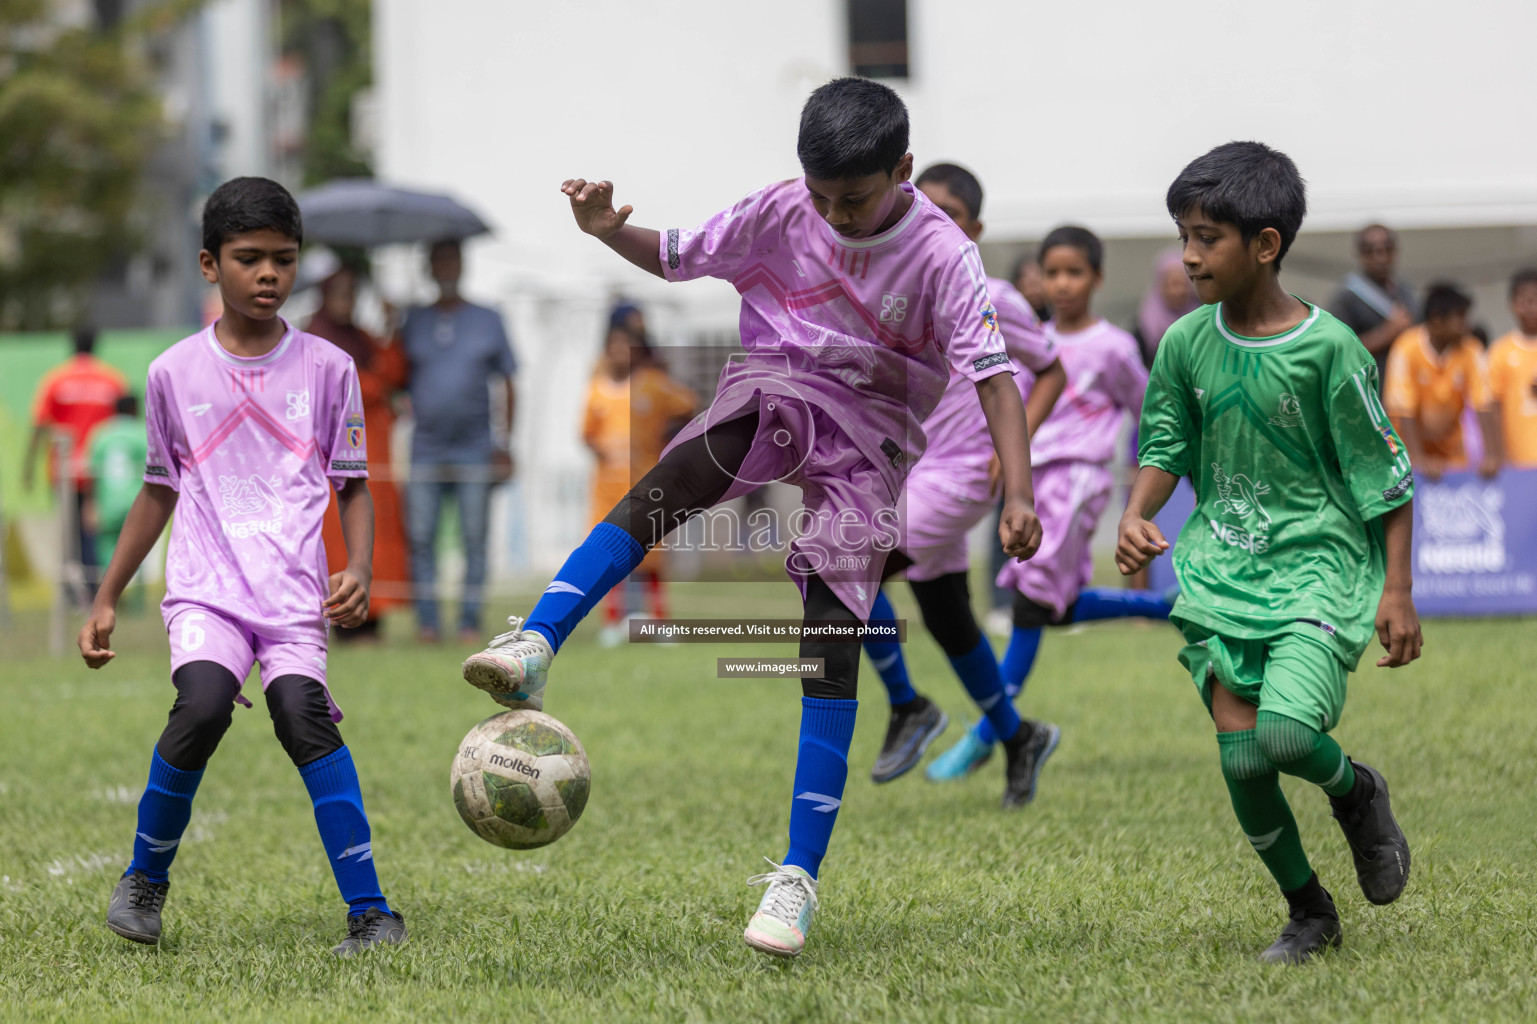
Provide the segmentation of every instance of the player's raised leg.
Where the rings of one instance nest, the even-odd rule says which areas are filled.
[[[231,722],[234,703],[240,688],[232,671],[210,660],[183,664],[172,673],[177,693],[165,728],[153,751],[147,787],[140,801],[131,864],[112,892],[107,918],[110,930],[133,941],[152,944],[158,942],[162,931],[161,914],[169,887],[168,873],[190,818],[192,803],[208,761]]]
[[[842,801],[848,770],[847,759],[856,717],[859,645],[838,640],[814,639],[800,643],[801,659],[823,659],[823,677],[803,679],[802,713],[789,824],[789,848],[781,864],[771,864],[775,870],[750,878],[749,885],[767,884],[766,890],[745,931],[744,939],[749,946],[774,956],[793,957],[802,952],[818,900],[818,877]],[[810,576],[806,586],[805,619],[857,623],[858,619],[819,576]]]
[[[541,709],[546,678],[551,661],[573,629],[611,589],[629,577],[648,551],[691,514],[715,505],[728,490],[753,443],[757,428],[757,414],[752,413],[720,424],[670,449],[567,559],[525,620],[509,617],[510,630],[495,637],[485,650],[464,661],[463,678],[507,707]]]
[[[873,782],[882,783],[899,777],[915,766],[929,745],[949,725],[945,713],[927,697],[916,692],[911,684],[901,644],[894,638],[879,637],[865,640],[863,646],[885,686],[891,709],[887,732],[871,773]],[[895,628],[896,612],[883,589],[876,595],[869,626]]]
[[[332,952],[345,957],[376,945],[401,943],[407,938],[403,917],[389,908],[378,881],[370,824],[363,806],[360,783],[354,762],[332,718],[330,701],[321,682],[304,674],[286,674],[273,679],[264,690],[276,736],[299,771],[311,799],[317,827],[340,894],[347,905],[347,936]]]
[[[1256,737],[1267,758],[1282,772],[1316,784],[1329,796],[1331,809],[1350,846],[1360,887],[1370,902],[1381,905],[1393,902],[1404,891],[1410,872],[1410,847],[1392,812],[1386,782],[1376,769],[1350,761],[1336,741],[1311,723],[1338,721],[1344,704],[1348,672],[1324,641],[1305,634],[1284,635],[1271,643],[1265,669],[1266,690],[1257,716]]]

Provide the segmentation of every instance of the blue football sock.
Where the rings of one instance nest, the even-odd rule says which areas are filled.
[[[349,904],[349,914],[361,914],[370,907],[390,912],[380,888],[374,864],[370,829],[363,805],[358,777],[349,749],[344,745],[332,753],[298,768],[312,800],[318,830],[342,898]]]
[[[1024,683],[1033,666],[1042,636],[1042,628],[1027,629],[1015,627],[1001,665],[1000,670],[1004,691],[1012,708],[1012,702],[1024,688]],[[997,735],[990,721],[985,717],[973,727],[973,735],[979,741],[989,745],[996,741]]]
[[[1132,590],[1113,588],[1090,588],[1082,591],[1073,609],[1071,622],[1082,622],[1125,617],[1142,617],[1165,620],[1169,618],[1173,602],[1164,592],[1151,590]]]
[[[950,658],[950,663],[970,696],[983,712],[993,734],[1002,739],[1011,739],[1018,730],[1020,719],[1011,701],[1006,694],[996,658],[988,640],[980,637],[977,645],[965,655]]]
[[[147,785],[138,806],[137,829],[129,871],[141,872],[155,882],[164,882],[190,817],[193,799],[205,770],[185,771],[174,768],[161,758],[157,749],[153,754]]]
[[[832,700],[804,697],[789,827],[789,848],[783,863],[801,867],[815,879],[827,849],[842,798],[848,770],[847,756],[855,725],[858,700]]]
[[[531,611],[524,628],[538,631],[549,640],[553,649],[558,651],[572,630],[613,587],[629,576],[645,555],[643,547],[627,531],[604,521],[595,526],[582,545],[573,551]]]
[[[889,703],[894,706],[908,703],[916,699],[917,695],[911,685],[900,643],[893,639],[868,639],[863,642],[863,648],[870,658],[887,690]],[[884,590],[878,590],[869,621],[870,625],[895,625],[896,613]]]

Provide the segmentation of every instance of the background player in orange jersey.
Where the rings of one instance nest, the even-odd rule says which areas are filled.
[[[697,398],[691,390],[669,375],[645,339],[629,326],[635,306],[621,305],[612,313],[604,351],[590,382],[581,437],[597,459],[592,485],[591,526],[599,522],[646,472],[656,465],[668,440],[697,407]],[[664,618],[667,612],[662,582],[665,569],[665,551],[659,545],[648,552],[631,577],[645,582],[651,616]],[[623,640],[623,619],[629,611],[628,586],[618,586],[604,601],[604,624],[599,641],[609,647]]]
[[[1517,327],[1496,341],[1489,351],[1488,362],[1491,390],[1498,407],[1504,454],[1511,465],[1526,468],[1537,468],[1537,268],[1526,268],[1513,275],[1510,286],[1510,305]]]
[[[1468,468],[1461,424],[1463,409],[1470,406],[1477,412],[1484,443],[1479,473],[1493,477],[1502,462],[1502,445],[1482,348],[1467,328],[1471,299],[1451,284],[1434,284],[1427,292],[1424,324],[1403,332],[1394,343],[1388,360],[1383,402],[1409,453],[1413,466],[1431,480],[1437,480],[1445,470]]]

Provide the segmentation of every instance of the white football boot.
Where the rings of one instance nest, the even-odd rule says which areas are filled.
[[[797,956],[804,949],[806,938],[818,900],[817,893],[818,882],[800,867],[779,865],[765,858],[775,870],[749,878],[748,885],[767,884],[767,889],[756,912],[744,932],[744,941],[753,948],[774,956],[788,958]]]
[[[486,692],[501,705],[514,710],[542,710],[547,671],[554,655],[548,639],[537,631],[521,629],[523,618],[508,616],[509,631],[495,636],[486,649],[465,660],[462,667],[463,678],[472,685]]]

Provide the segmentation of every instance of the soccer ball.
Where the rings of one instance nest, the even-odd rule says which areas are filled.
[[[512,849],[531,849],[547,845],[565,834],[583,813],[590,791],[590,768],[585,751],[573,733],[563,723],[539,711],[521,710],[500,713],[478,724],[464,737],[451,769],[451,792],[460,816],[476,835],[495,845]]]

